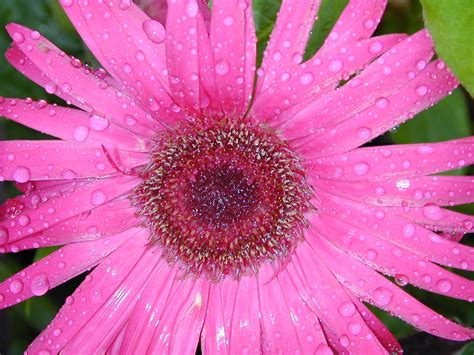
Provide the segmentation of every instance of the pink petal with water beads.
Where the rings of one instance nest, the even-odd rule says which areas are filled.
[[[130,201],[127,199],[118,199],[53,225],[36,233],[31,234],[19,239],[11,238],[2,242],[0,236],[0,252],[17,252],[21,250],[59,245],[98,239],[119,233],[139,224],[140,220],[136,216],[136,212],[134,208],[130,207]],[[41,190],[29,196],[38,196],[43,200]],[[48,212],[53,212],[53,209],[49,209]],[[2,229],[0,229],[0,234],[2,233]]]
[[[79,110],[48,104],[43,100],[39,101],[0,98],[0,115],[39,131],[58,138],[69,141],[74,141],[98,146],[103,145],[110,149],[117,148],[145,151],[149,150],[149,140],[145,137],[138,136],[127,129],[110,122],[107,118],[97,115]]]
[[[104,258],[120,246],[126,240],[137,231],[132,229],[110,237],[95,241],[90,241],[69,244],[47,256],[0,283],[0,308],[6,308],[23,301],[34,296],[41,296],[51,289],[84,272],[92,268]]]
[[[222,109],[218,99],[214,78],[214,65],[211,46],[204,20],[197,3],[193,0],[170,3],[168,7],[166,49],[167,64],[171,89],[173,98],[178,105],[175,109],[182,109],[187,113],[199,116],[202,109],[208,109],[212,112],[220,113]]]
[[[49,325],[35,340],[27,349],[28,353],[36,354],[41,351],[60,352],[71,340],[89,321],[97,313],[114,312],[109,308],[105,308],[107,304],[115,303],[116,307],[129,298],[131,292],[142,285],[146,277],[159,259],[160,254],[144,248],[148,241],[148,233],[143,231],[131,236],[121,246],[107,257],[87,276],[85,280],[66,301],[54,319]],[[104,338],[108,333],[108,329],[96,328],[95,337]]]
[[[451,206],[471,203],[474,202],[474,177],[466,176],[425,176],[376,182],[360,182],[356,183],[321,179],[309,175],[308,179],[316,189],[320,189],[326,192],[374,206],[397,207],[421,207],[427,204],[436,204],[440,206]]]
[[[319,177],[332,180],[357,182],[380,181],[399,179],[399,180],[420,175],[426,175],[463,168],[474,163],[474,137],[468,137],[444,142],[385,146],[379,147],[368,147],[356,149],[346,154],[341,154],[311,159],[303,162],[307,169],[316,173]]]
[[[144,153],[114,149],[110,151],[101,147],[96,147],[79,143],[52,140],[50,141],[0,141],[0,179],[15,181],[21,183],[37,180],[53,180],[98,177],[105,177],[117,174],[119,169],[127,171],[144,164],[148,161],[148,155]],[[89,130],[85,125],[84,130],[77,134],[82,138],[87,137]]]
[[[256,39],[251,0],[213,0],[211,23],[210,38],[213,52],[215,68],[215,79],[220,100],[225,112],[229,115],[242,116],[246,111],[252,95],[254,84],[254,75],[256,67]]]
[[[301,0],[296,2],[291,0],[283,0],[269,41],[265,50],[262,65],[258,72],[259,78],[257,84],[256,98],[258,99],[264,91],[274,85],[278,77],[291,68],[297,66],[303,59],[304,53],[311,30],[316,19],[316,15],[320,5],[320,0]]]
[[[314,101],[311,97],[281,114],[276,124],[283,123],[280,127],[284,132],[284,136],[289,139],[299,138],[309,133],[301,135],[304,132],[315,133],[319,130],[338,123],[375,104],[378,99],[387,96],[405,86],[408,81],[414,79],[418,73],[425,69],[427,63],[433,55],[433,42],[426,31],[420,31],[393,47],[369,65],[359,74],[339,89],[331,92]],[[386,74],[383,70],[384,66],[390,68],[390,75]]]
[[[21,196],[10,200],[2,207],[3,211],[2,219],[0,223],[4,243],[12,243],[49,228],[54,225],[61,222],[80,215],[117,198],[118,197],[126,194],[139,183],[138,178],[127,176],[109,179],[90,181],[85,180],[65,191],[58,191],[48,198],[39,199],[35,195],[29,196]],[[30,207],[24,204],[22,200],[35,199],[35,203]]]
[[[334,245],[376,270],[394,277],[396,283],[400,286],[405,286],[409,283],[420,288],[446,296],[466,300],[474,300],[474,282],[452,273],[401,247],[388,240],[382,239],[369,232],[363,231],[348,223],[342,222],[338,219],[325,214],[320,217],[311,221],[313,232],[321,234]]]
[[[86,1],[76,1],[69,6],[63,5],[64,10],[80,33],[83,39],[107,71],[125,86],[127,92],[158,120],[166,125],[172,126],[182,119],[182,114],[173,109],[174,105],[169,94],[168,75],[164,54],[164,48],[165,30],[160,23],[149,18],[146,14],[130,1],[125,4],[117,0],[90,3]]]
[[[313,234],[313,237],[309,241],[315,249],[317,247],[321,257],[341,282],[345,283],[350,290],[357,296],[374,305],[391,313],[422,330],[437,336],[445,338],[459,341],[471,339],[474,335],[472,330],[459,325],[449,320],[430,309],[390,281],[367,266],[352,258],[348,258],[346,254],[333,247],[329,246],[323,239]]]
[[[346,152],[363,144],[393,128],[409,119],[413,118],[418,113],[433,105],[451,93],[458,85],[458,81],[442,62],[438,60],[428,64],[426,69],[419,73],[417,77],[401,88],[387,96],[378,98],[372,106],[338,123],[329,126],[323,131],[308,136],[295,142],[301,154],[309,158]]]
[[[48,77],[49,82],[45,84],[46,91],[52,94],[64,93],[74,98],[72,103],[80,102],[80,107],[106,118],[120,126],[126,127],[134,132],[147,136],[153,136],[156,130],[163,128],[130,97],[101,79],[100,75],[92,73],[90,68],[82,66],[80,62],[66,55],[45,38],[41,36],[32,36],[33,31],[17,24],[9,24],[7,29],[12,38],[17,38],[15,43],[43,74]],[[20,35],[22,40],[18,40]]]

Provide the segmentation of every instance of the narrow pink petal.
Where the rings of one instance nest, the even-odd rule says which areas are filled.
[[[466,176],[425,176],[399,180],[391,180],[376,182],[359,182],[357,183],[327,180],[319,179],[313,175],[308,178],[314,188],[323,190],[329,193],[375,206],[398,207],[419,207],[430,203],[442,206],[449,206],[465,204],[474,202],[474,177]]]
[[[264,351],[271,353],[314,353],[321,344],[326,345],[325,337],[321,329],[317,326],[319,320],[314,312],[309,308],[300,295],[291,275],[286,269],[282,270],[274,270],[268,262],[260,268],[258,276],[259,284],[259,294],[261,307],[260,311],[264,336]]]
[[[371,354],[380,352],[381,346],[363,320],[352,302],[345,289],[322,261],[319,255],[311,249],[309,245],[305,242],[300,244],[296,250],[291,267],[296,267],[289,272],[299,275],[305,288],[299,287],[300,292],[307,292],[306,300],[318,315],[321,323],[328,327],[336,336],[342,346],[351,353]]]
[[[143,106],[162,122],[167,125],[174,125],[182,116],[172,109],[173,103],[169,95],[168,79],[165,74],[166,68],[164,45],[165,30],[159,22],[152,20],[137,6],[130,1],[126,4],[118,0],[94,2],[79,0],[73,2],[70,6],[62,5],[65,11],[85,42],[107,71],[117,80],[124,84],[127,91]]]
[[[0,115],[25,125],[31,128],[61,139],[71,141],[75,141],[83,143],[89,143],[100,146],[102,144],[111,149],[116,147],[119,148],[133,150],[148,150],[148,140],[144,137],[140,137],[130,131],[111,122],[105,118],[79,110],[48,104],[44,101],[37,101],[0,98]],[[84,132],[88,132],[86,136]]]
[[[349,153],[311,159],[305,162],[306,167],[322,178],[333,180],[358,182],[391,180],[408,178],[420,175],[425,175],[462,168],[474,163],[474,137],[468,137],[460,139],[437,143],[430,143],[361,148],[353,150]]]
[[[56,353],[62,350],[71,340],[90,320],[97,313],[105,312],[105,305],[114,302],[117,307],[124,302],[136,286],[141,284],[159,259],[160,255],[146,248],[148,234],[144,231],[134,236],[130,236],[121,247],[104,259],[91,273],[86,279],[66,301],[64,305],[51,323],[35,340],[28,349],[28,353],[36,354],[43,350]],[[103,337],[108,333],[107,329],[101,328],[102,330],[95,329],[97,337]]]
[[[409,283],[420,288],[446,296],[466,300],[474,300],[474,282],[452,273],[428,261],[423,257],[417,255],[404,248],[393,243],[389,240],[380,238],[369,232],[360,230],[349,223],[342,222],[337,218],[322,214],[320,217],[312,220],[312,228],[336,246],[371,267],[385,274],[393,276],[399,285],[404,286]]]
[[[431,63],[414,79],[405,86],[386,97],[377,99],[374,105],[359,113],[317,134],[309,136],[297,142],[299,151],[305,156],[313,158],[314,157],[346,152],[363,144],[386,132],[390,129],[412,118],[418,113],[435,104],[453,91],[459,83],[443,62],[438,60]]]
[[[40,260],[0,283],[0,292],[3,296],[0,304],[0,308],[6,308],[23,301],[34,296],[40,296],[57,286],[93,267],[109,254],[119,247],[126,240],[138,230],[132,229],[113,236],[96,241],[88,241],[80,243],[69,244]]]
[[[403,353],[401,346],[395,337],[379,319],[356,297],[352,295],[351,299],[361,315],[364,319],[366,323],[381,343],[390,354],[399,354]]]
[[[145,164],[148,160],[147,154],[143,153],[115,149],[111,150],[79,143],[52,140],[50,141],[0,141],[0,180],[10,180],[22,183],[36,180],[69,179],[89,177],[103,177],[117,174],[117,167],[126,170]],[[84,126],[85,130],[82,134],[86,135],[88,128]]]
[[[211,46],[204,20],[197,3],[182,0],[184,1],[169,2],[166,28],[168,35],[166,42],[166,51],[170,82],[173,98],[187,113],[196,114],[203,108],[211,107],[220,111],[214,79],[214,65]],[[184,12],[188,16],[183,16]]]
[[[207,310],[209,287],[209,281],[189,279],[177,282],[170,299],[167,300],[167,304],[160,318],[160,322],[156,326],[153,338],[148,350],[151,353],[189,354],[194,355],[199,342],[201,331]]]
[[[80,215],[117,198],[129,192],[132,188],[136,186],[139,180],[134,177],[125,176],[88,182],[89,181],[80,182],[71,189],[69,188],[64,192],[58,191],[47,198],[39,199],[37,195],[33,194],[18,197],[14,199],[8,200],[6,204],[2,205],[0,227],[3,235],[2,242],[11,244],[16,241],[49,228],[54,225],[61,222]],[[22,202],[29,199],[34,199],[30,206]]]
[[[85,68],[77,60],[66,55],[45,38],[39,35],[34,35],[35,32],[16,24],[11,24],[6,27],[10,35],[16,39],[15,43],[43,74],[49,78],[49,82],[45,84],[46,91],[62,96],[61,92],[73,97],[75,102],[80,102],[81,108],[86,108],[87,111],[108,119],[118,125],[125,126],[135,132],[148,136],[153,135],[157,129],[163,128],[154,120],[132,99],[91,72],[90,68]]]
[[[205,318],[202,334],[202,347],[204,353],[212,353],[216,351],[229,354],[246,352],[251,353],[258,353],[262,351],[262,330],[258,314],[260,308],[258,294],[258,288],[255,275],[241,277],[238,281],[228,277],[218,284],[211,286],[209,302],[210,307],[209,309],[210,315]]]
[[[322,239],[316,237],[311,241],[312,247],[318,249],[322,258],[332,271],[341,281],[351,285],[350,289],[356,296],[360,297],[365,301],[373,304],[380,308],[388,311],[420,329],[436,336],[459,341],[464,340],[471,339],[474,335],[473,331],[446,319],[446,318],[430,309],[387,279],[373,270],[354,259],[349,257],[344,253],[327,245]],[[345,268],[340,266],[345,264]]]
[[[343,47],[324,52],[319,52],[310,60],[294,68],[289,69],[277,77],[269,88],[257,94],[252,110],[253,114],[260,120],[269,121],[273,124],[280,122],[279,117],[281,113],[306,100],[314,101],[335,90],[339,85],[341,81],[345,81],[368,65],[377,57],[386,52],[407,36],[403,35],[386,35],[363,40],[349,44]]]
[[[313,27],[320,4],[321,0],[301,0],[296,2],[291,0],[283,0],[278,16],[269,41],[267,45],[259,74],[257,89],[257,98],[264,91],[274,84],[278,77],[291,68],[296,66],[302,61],[310,32]]]
[[[438,264],[461,269],[470,270],[474,269],[474,264],[471,259],[474,253],[474,248],[469,247],[446,239],[405,217],[391,212],[387,209],[383,210],[382,209],[361,204],[321,192],[319,194],[321,201],[318,207],[321,213],[332,215],[337,215],[341,221],[346,221],[361,230],[373,233],[379,237],[387,240],[407,249],[418,256],[423,257]],[[469,222],[472,229],[473,222]],[[433,208],[428,205],[429,211]]]
[[[299,138],[306,132],[315,132],[319,129],[338,123],[375,104],[379,100],[387,96],[405,86],[409,80],[413,80],[420,72],[426,69],[427,63],[433,55],[433,42],[426,31],[421,31],[399,43],[372,63],[358,75],[341,88],[325,95],[316,100],[310,98],[282,113],[279,118],[279,122],[284,122],[281,127],[284,131],[284,136],[288,138]]]
[[[215,78],[219,96],[224,109],[227,114],[243,115],[250,101],[253,89],[256,60],[256,39],[252,9],[252,0],[213,0],[210,36],[214,56],[215,70]]]
[[[382,17],[387,1],[385,0],[350,0],[348,4],[339,18],[322,47],[320,51],[325,51],[335,47],[340,47],[345,44],[360,40],[362,38],[368,38],[373,34]]]
[[[167,0],[135,0],[135,3],[147,13],[147,15],[165,25],[168,11],[168,7]],[[197,0],[200,11],[205,21],[206,27],[210,27],[209,26],[211,15],[207,0]]]
[[[66,244],[76,242],[99,239],[119,233],[139,224],[140,220],[136,216],[136,209],[131,207],[129,199],[117,199],[91,210],[78,215],[66,220],[53,225],[36,233],[31,234],[19,239],[11,238],[4,244],[0,246],[0,252],[15,252],[28,249]],[[33,193],[40,198],[45,198],[41,191]],[[25,198],[23,201],[28,202]]]

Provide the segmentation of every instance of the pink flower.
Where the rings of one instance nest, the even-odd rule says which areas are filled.
[[[169,1],[166,29],[129,1],[61,0],[62,6],[104,69],[94,70],[64,53],[36,32],[12,23],[6,27],[14,42],[6,54],[11,64],[33,81],[78,108],[52,106],[43,101],[1,99],[0,112],[5,117],[61,139],[46,141],[5,141],[0,143],[0,175],[3,180],[13,180],[24,194],[4,203],[0,228],[1,252],[9,252],[55,245],[65,246],[0,284],[0,304],[3,308],[44,293],[75,276],[94,268],[47,327],[30,346],[27,353],[194,353],[199,341],[205,353],[263,352],[268,353],[353,353],[370,354],[401,351],[397,341],[362,302],[380,307],[422,330],[452,340],[472,339],[473,331],[447,320],[406,293],[402,288],[406,283],[446,296],[472,301],[474,290],[472,282],[441,267],[473,270],[473,249],[458,243],[463,234],[473,230],[473,218],[442,207],[473,202],[473,177],[433,175],[474,163],[473,137],[440,143],[358,148],[441,99],[459,84],[441,60],[433,60],[433,44],[426,30],[410,36],[400,34],[371,37],[383,13],[385,1],[352,0],[318,53],[305,63],[301,58],[320,3],[316,0],[284,1],[254,85],[256,41],[250,0],[214,0],[212,12],[195,0]],[[382,275],[394,276],[395,284]]]

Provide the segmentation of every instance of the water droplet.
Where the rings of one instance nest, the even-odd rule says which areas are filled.
[[[341,335],[343,336],[339,337],[339,343],[344,347],[346,347],[350,345],[350,341],[348,336],[346,335]]]
[[[43,295],[49,290],[50,286],[49,281],[46,275],[44,274],[40,274],[33,278],[31,285],[31,290],[34,296],[39,296]]]
[[[376,107],[380,109],[384,109],[388,107],[389,103],[389,101],[388,99],[384,97],[379,97],[381,98],[376,99],[375,103]]]
[[[106,201],[107,197],[105,193],[101,190],[96,190],[92,192],[91,197],[91,203],[96,206],[99,205],[103,204]]]
[[[26,215],[21,215],[18,219],[18,223],[21,224],[19,225],[24,227],[27,226],[30,222],[30,217],[29,217]]]
[[[431,220],[432,220],[436,221],[441,220],[445,217],[445,213],[443,211],[439,206],[431,203],[429,203],[422,207],[422,212],[425,217]]]
[[[189,17],[196,17],[199,9],[196,0],[188,0],[186,6],[186,12]]]
[[[369,47],[369,52],[373,54],[377,54],[378,53],[382,50],[383,46],[382,43],[378,42],[373,42]]]
[[[447,293],[451,290],[452,286],[452,284],[449,280],[445,279],[440,279],[436,284],[437,289],[441,292],[443,293]]]
[[[338,309],[340,314],[344,317],[350,317],[355,314],[356,309],[353,303],[348,301],[341,304]]]
[[[422,145],[418,147],[417,146],[416,153],[417,153],[421,155],[425,155],[433,153],[435,149],[432,147],[426,145]]]
[[[37,40],[41,38],[41,36],[39,32],[37,31],[33,31],[30,33],[30,37],[34,40]]]
[[[421,71],[421,70],[425,69],[426,65],[426,61],[422,60],[418,60],[420,61],[417,61],[416,65],[417,69]]]
[[[314,353],[316,355],[332,355],[334,354],[330,347],[328,345],[324,344],[319,344]]]
[[[84,142],[87,138],[89,134],[90,129],[86,126],[81,125],[76,127],[73,132],[73,137],[76,142]]]
[[[394,275],[395,281],[395,283],[400,286],[406,286],[408,284],[409,280],[407,275],[401,274],[396,274]]]
[[[355,164],[354,168],[354,172],[358,175],[364,175],[368,172],[370,168],[368,164],[364,162],[360,162],[356,164]]]
[[[226,16],[223,21],[223,23],[227,26],[231,26],[235,21],[233,17],[231,16]]]
[[[374,260],[376,259],[378,255],[376,251],[372,249],[369,249],[367,252],[367,259],[370,260]]]
[[[222,59],[218,61],[215,66],[215,70],[218,75],[224,75],[228,73],[230,69],[229,63],[224,59]]]
[[[55,83],[51,82],[50,82],[45,85],[45,89],[48,94],[55,94],[57,90],[57,85]]]
[[[332,60],[329,65],[329,70],[334,73],[336,73],[340,71],[343,67],[343,63],[341,60],[335,59],[336,60]]]
[[[61,335],[62,331],[60,328],[58,328],[53,331],[53,335],[56,336],[56,337]]]
[[[143,24],[142,26],[145,33],[150,40],[154,43],[160,43],[164,41],[166,37],[166,33],[165,29],[161,23],[157,21],[153,20],[146,20]]]
[[[25,41],[25,38],[23,34],[19,32],[15,32],[12,37],[13,37],[14,42],[19,43],[21,43]]]
[[[308,85],[312,82],[314,78],[312,73],[306,73],[302,75],[301,75],[300,79],[300,83],[303,85]]]
[[[14,294],[16,294],[20,293],[23,289],[23,283],[19,280],[13,280],[10,284],[10,291]]]
[[[119,7],[121,10],[125,10],[129,8],[131,5],[131,0],[120,0]]]
[[[366,19],[368,20],[365,20],[363,24],[364,28],[369,30],[373,28],[374,26],[374,21],[370,19]]]
[[[428,88],[426,86],[422,85],[415,88],[417,95],[422,96],[426,95],[427,91],[428,93]]]
[[[361,324],[356,322],[352,322],[348,324],[348,328],[349,332],[355,335],[359,334],[361,332],[362,328]]]
[[[0,245],[3,245],[7,243],[9,236],[9,234],[8,229],[2,226],[0,226]]]
[[[393,296],[392,292],[385,288],[381,287],[375,289],[373,294],[374,300],[378,305],[383,306],[389,305],[393,298]]]
[[[415,225],[411,224],[406,224],[403,228],[403,236],[408,239],[408,238],[412,238],[415,235],[416,229]]]
[[[103,117],[102,117],[92,114],[89,118],[89,124],[91,128],[97,131],[102,131],[106,129],[109,125],[109,120]]]
[[[31,172],[27,167],[21,166],[15,169],[12,175],[13,179],[17,182],[20,183],[24,183],[30,180],[31,176]]]
[[[358,137],[365,140],[370,138],[372,134],[372,130],[369,128],[365,127],[361,127],[357,129],[357,133]]]
[[[73,2],[73,0],[61,0],[60,2],[62,6],[67,7],[68,7],[72,6]]]

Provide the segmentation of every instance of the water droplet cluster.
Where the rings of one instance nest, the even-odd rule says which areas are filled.
[[[309,210],[311,194],[298,158],[287,145],[274,133],[263,128],[252,126],[241,120],[218,119],[211,122],[201,122],[190,124],[158,137],[150,162],[140,173],[143,181],[133,195],[134,202],[151,227],[152,233],[151,242],[161,245],[169,262],[181,265],[187,274],[207,276],[210,280],[219,280],[228,275],[238,277],[252,270],[256,271],[263,261],[281,261],[290,254],[302,236],[302,229],[306,223],[304,213]]]

